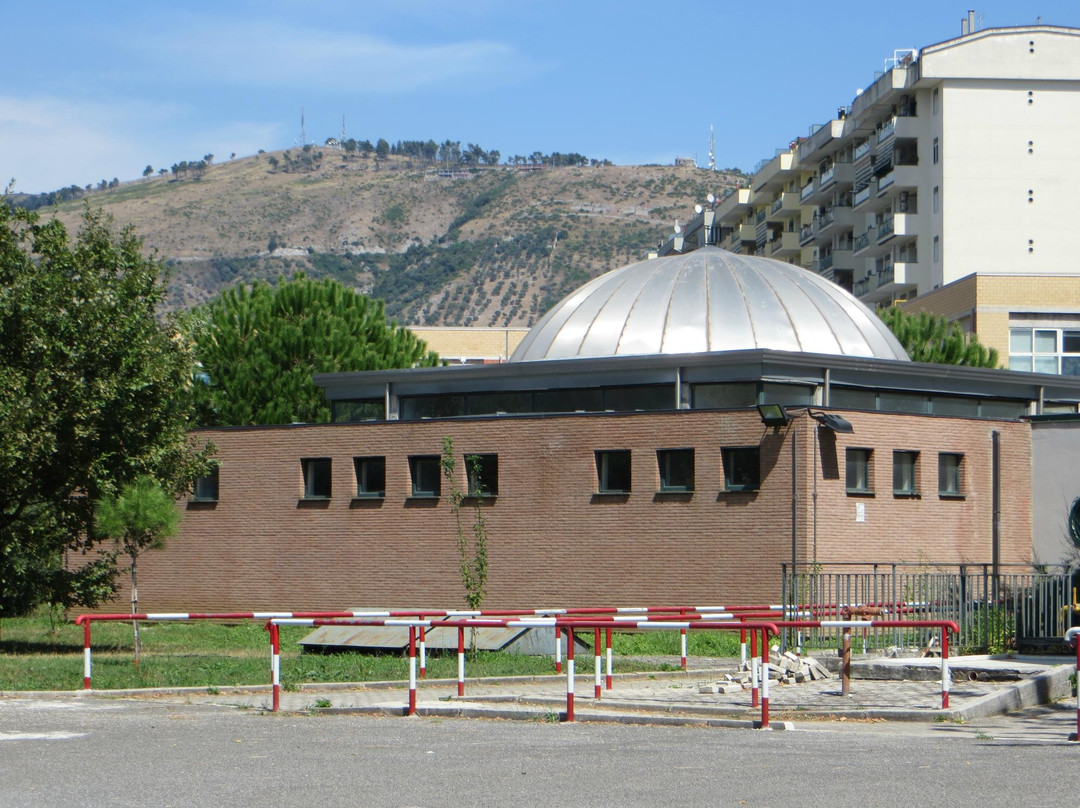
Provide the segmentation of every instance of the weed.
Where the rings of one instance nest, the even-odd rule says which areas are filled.
[[[212,685],[207,687],[207,694],[213,696],[220,695],[220,688]]]
[[[989,741],[994,740],[993,736],[981,731],[977,731],[974,739],[981,741]]]
[[[314,706],[319,709],[328,708],[332,706],[331,701],[325,698],[321,698],[316,700]]]
[[[545,723],[559,723],[561,718],[560,714],[556,711],[552,710],[547,710],[542,718]]]
[[[943,714],[940,713],[935,716],[934,721],[936,723],[944,723],[949,719]]]

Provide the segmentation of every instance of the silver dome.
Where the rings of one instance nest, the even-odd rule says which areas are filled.
[[[909,360],[904,348],[872,311],[839,286],[806,269],[768,258],[737,255],[719,248],[705,247],[689,253],[647,260],[616,269],[590,281],[555,305],[530,331],[509,359],[513,361],[630,355],[673,354],[757,349]]]

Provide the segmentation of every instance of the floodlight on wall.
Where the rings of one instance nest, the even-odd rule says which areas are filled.
[[[810,413],[811,417],[823,426],[837,433],[854,433],[852,424],[841,416],[830,413]]]
[[[790,417],[781,404],[758,404],[757,409],[762,422],[767,427],[776,427],[785,426],[791,421]]]

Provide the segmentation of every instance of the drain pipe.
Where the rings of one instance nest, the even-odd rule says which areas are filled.
[[[1001,459],[1000,432],[996,430],[991,432],[992,442],[992,595],[994,603],[997,604],[999,595],[1000,558],[1001,489]]]

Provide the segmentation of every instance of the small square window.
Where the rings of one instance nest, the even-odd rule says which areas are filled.
[[[191,501],[214,502],[218,501],[219,491],[219,467],[215,465],[209,473],[196,479],[193,486]]]
[[[306,499],[330,499],[332,491],[332,467],[330,458],[309,458],[301,460],[304,486],[302,495]]]
[[[939,453],[939,497],[962,497],[962,481],[961,474],[963,455],[954,453]]]
[[[915,496],[918,492],[917,477],[919,452],[907,451],[893,451],[893,492],[895,496]]]
[[[725,491],[757,491],[760,486],[760,447],[725,447],[721,449],[724,477]]]
[[[440,457],[436,454],[426,456],[409,456],[411,480],[411,492],[413,497],[439,497],[441,493],[441,472]]]
[[[468,496],[473,497],[480,497],[497,496],[499,487],[498,472],[498,454],[470,454],[465,456],[465,460],[468,482]]]
[[[657,451],[660,485],[660,492],[689,492],[694,490],[695,457],[693,449],[668,449]]]
[[[354,457],[354,464],[356,479],[356,497],[385,497],[386,470],[385,457]]]
[[[846,489],[848,493],[861,494],[869,494],[873,492],[871,475],[872,469],[871,463],[872,455],[872,450],[863,448],[847,448],[846,453]]]
[[[598,480],[598,492],[602,494],[613,493],[631,493],[631,452],[627,450],[611,450],[609,451],[595,451],[595,457]]]

